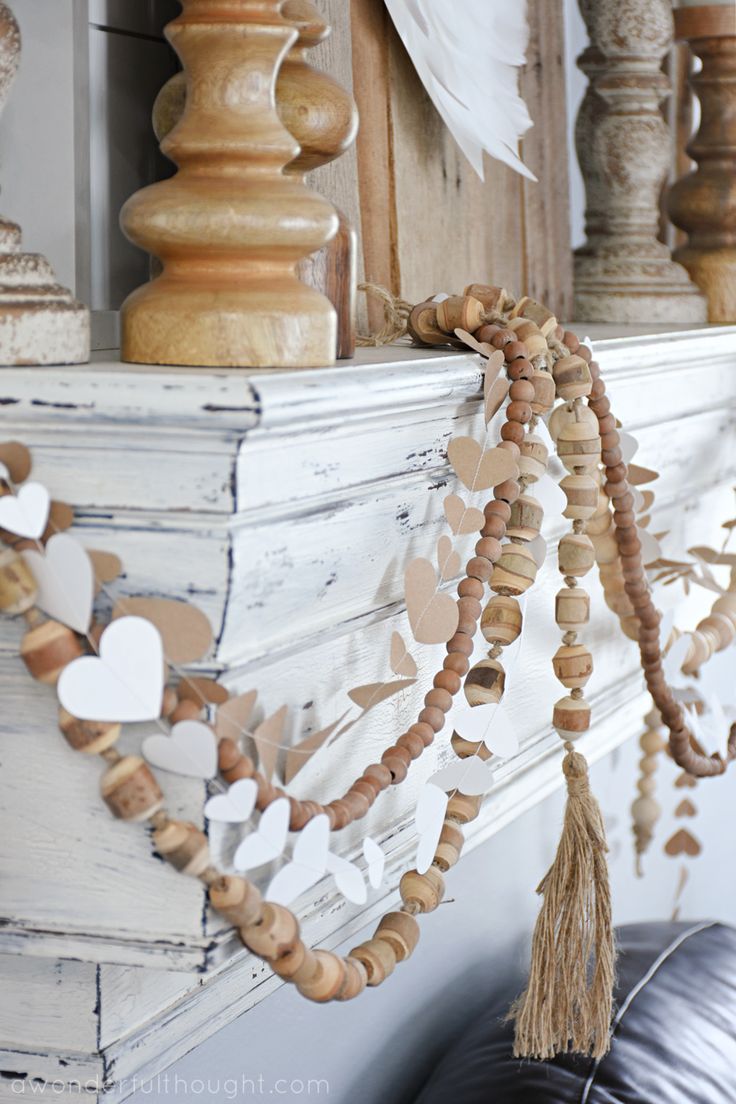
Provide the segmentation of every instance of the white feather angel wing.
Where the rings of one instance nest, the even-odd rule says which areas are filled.
[[[479,176],[483,179],[483,150],[533,180],[537,179],[523,164],[518,153],[518,140],[533,123],[518,89],[518,68],[524,64],[528,32],[525,0],[385,0],[395,26],[430,97],[455,140]]]

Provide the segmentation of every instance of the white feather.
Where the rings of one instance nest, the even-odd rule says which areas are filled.
[[[523,163],[518,154],[518,140],[533,123],[518,89],[518,68],[524,64],[528,32],[525,0],[386,0],[387,7],[398,32],[429,95],[456,142],[480,177],[484,178],[483,151],[532,179],[536,179]]]

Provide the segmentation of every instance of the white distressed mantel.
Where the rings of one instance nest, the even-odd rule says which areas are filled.
[[[233,690],[257,687],[264,712],[291,705],[294,735],[324,726],[347,709],[346,689],[388,677],[388,643],[394,627],[409,637],[402,600],[403,567],[413,554],[433,555],[437,536],[446,531],[442,499],[455,488],[444,450],[452,433],[481,434],[480,371],[476,356],[392,348],[325,370],[279,373],[129,368],[107,353],[89,367],[0,370],[0,439],[20,438],[33,448],[36,476],[77,509],[77,533],[88,547],[118,551],[126,567],[118,592],[187,596],[208,613],[216,632],[216,654],[202,669],[221,673]],[[14,1077],[68,1084],[68,1099],[80,1099],[72,1083],[151,1076],[274,990],[276,980],[206,908],[200,883],[178,876],[153,855],[147,832],[113,820],[98,797],[99,763],[71,752],[56,730],[54,695],[31,681],[16,656],[23,625],[0,623],[0,761],[2,765],[0,865],[0,1098],[17,1099]],[[654,529],[670,529],[666,550],[676,555],[693,540],[711,541],[729,510],[736,465],[731,435],[736,417],[736,327],[612,338],[602,333],[597,349],[618,415],[640,440],[640,462],[660,471]],[[563,521],[553,517],[544,523],[551,553],[527,604],[523,657],[507,697],[523,741],[521,753],[498,769],[496,786],[471,830],[469,846],[476,846],[560,785],[558,742],[548,721],[559,690],[549,662],[557,640],[551,599],[559,584],[553,552]],[[320,886],[299,903],[306,941],[334,947],[396,900],[398,879],[413,860],[412,809],[422,782],[448,756],[442,739],[413,768],[408,783],[381,796],[366,821],[389,855],[384,887],[360,910]],[[645,704],[634,646],[621,636],[592,576],[595,726],[582,743],[592,759],[603,755],[636,732]],[[294,783],[295,792],[334,797],[385,746],[419,703],[443,650],[415,646],[421,677],[413,691],[376,709],[346,737],[310,763]],[[164,787],[173,812],[202,823],[203,784],[167,776]],[[356,854],[365,824],[341,832],[338,846],[343,854]],[[124,748],[137,747],[144,729],[137,725],[124,733]]]

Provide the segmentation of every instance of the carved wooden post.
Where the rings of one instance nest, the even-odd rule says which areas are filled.
[[[686,268],[707,297],[709,322],[736,322],[736,15],[732,4],[689,7],[675,11],[675,26],[677,37],[688,41],[693,52],[702,59],[702,71],[691,76],[690,83],[701,101],[700,129],[686,149],[697,164],[696,170],[681,178],[671,189],[668,198],[668,209],[673,222],[688,233],[688,241],[673,254]]]
[[[21,230],[17,225],[0,216],[0,365],[30,365],[80,363],[89,361],[90,341],[89,311],[74,299],[71,292],[57,284],[52,268],[42,255],[21,253]],[[4,105],[20,60],[21,44],[18,25],[8,5],[0,1],[0,112]]]
[[[657,240],[660,195],[668,165],[670,136],[659,107],[670,86],[660,67],[672,40],[672,15],[669,0],[578,0],[591,42],[577,63],[589,79],[589,87],[577,120],[576,145],[586,189],[586,243],[575,254],[575,318],[617,322],[703,322],[706,315],[705,303],[681,266],[672,261],[667,247]]]
[[[163,272],[154,281],[136,290],[122,307],[122,355],[125,360],[146,363],[257,367],[298,367],[333,363],[336,343],[336,315],[327,299],[295,278],[295,265],[300,258],[322,247],[337,232],[338,216],[326,200],[306,188],[299,177],[284,175],[283,168],[299,153],[296,144],[279,120],[275,106],[275,82],[282,60],[298,34],[281,15],[281,0],[182,0],[184,11],[166,31],[184,66],[189,88],[184,116],[161,146],[180,169],[175,177],[139,191],[124,206],[120,221],[129,238],[162,260]]]

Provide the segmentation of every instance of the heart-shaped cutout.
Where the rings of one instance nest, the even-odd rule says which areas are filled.
[[[405,592],[408,616],[414,637],[419,643],[434,644],[445,643],[456,633],[459,617],[458,606],[451,596],[438,591],[438,579],[434,568],[428,560],[420,558],[410,562],[405,571]]]
[[[686,829],[682,828],[675,832],[665,845],[664,850],[670,856],[674,857],[684,854],[695,857],[701,853],[701,845]]]
[[[258,790],[257,785],[253,779],[240,779],[233,783],[228,789],[227,793],[214,796],[209,799],[205,805],[204,814],[209,820],[228,823],[244,823],[249,819],[255,807]]]
[[[287,840],[290,817],[290,804],[288,799],[284,797],[272,802],[263,813],[259,821],[258,828],[244,839],[237,848],[233,862],[235,869],[241,871],[247,870],[260,866],[277,858],[282,854]]]
[[[366,837],[363,842],[362,848],[364,857],[367,864],[368,879],[372,888],[376,889],[380,887],[382,881],[385,868],[386,858],[384,851],[372,838]]]
[[[675,810],[675,817],[693,817],[697,815],[697,810],[695,806],[688,798],[684,798],[678,805]]]
[[[63,670],[58,683],[58,697],[63,707],[74,716],[82,720],[93,720],[109,723],[130,723],[154,720],[160,716],[163,690],[164,662],[160,635],[154,626],[144,619],[131,617],[121,619],[110,624],[101,637],[98,657],[83,657],[72,662]]]
[[[210,727],[203,722],[196,720],[183,720],[172,727],[170,735],[156,734],[147,737],[142,744],[143,754],[150,764],[164,770],[186,776],[212,780],[217,771],[217,745],[214,733]]]
[[[450,580],[459,574],[461,563],[461,559],[459,553],[453,550],[452,541],[446,534],[439,538],[437,548],[437,557],[440,579],[444,581]]]
[[[682,772],[677,778],[675,782],[675,788],[695,788],[697,784],[696,779],[686,772]]]
[[[326,868],[328,872],[332,874],[338,891],[349,901],[356,904],[364,904],[367,900],[367,891],[364,874],[356,864],[330,852],[327,856]]]
[[[94,579],[91,561],[85,549],[70,535],[63,533],[51,537],[45,548],[45,555],[33,549],[24,549],[22,555],[38,585],[37,606],[50,617],[61,622],[76,632],[86,635],[91,621],[94,596]]]
[[[0,498],[0,528],[22,538],[37,540],[43,535],[49,517],[50,505],[50,496],[46,488],[41,483],[28,483],[21,487],[16,495],[6,495]]]
[[[456,759],[432,776],[429,780],[431,784],[446,792],[455,790],[468,796],[479,796],[488,792],[493,784],[493,777],[490,766],[475,755],[464,759]]]
[[[500,377],[493,380],[490,386],[486,389],[484,401],[484,419],[487,425],[491,421],[501,407],[507,396],[510,388],[510,382],[504,377]]]
[[[392,671],[396,674],[408,678],[414,678],[417,673],[417,664],[409,652],[403,639],[400,633],[394,631],[391,636],[390,651],[390,663]]]
[[[482,511],[474,507],[467,506],[463,500],[456,493],[446,497],[444,501],[444,512],[453,534],[458,535],[473,533],[480,531],[486,522]]]
[[[471,437],[456,437],[451,439],[448,446],[448,458],[458,476],[467,488],[472,491],[481,491],[497,486],[508,479],[518,476],[518,467],[511,453],[507,449],[495,448],[484,451],[480,444]]]
[[[19,484],[25,481],[31,472],[32,464],[31,454],[26,446],[16,441],[0,442],[0,463],[12,483]]]
[[[415,812],[415,823],[419,836],[419,840],[415,864],[417,873],[424,874],[432,864],[441,833],[449,799],[447,793],[429,782],[421,789]]]

